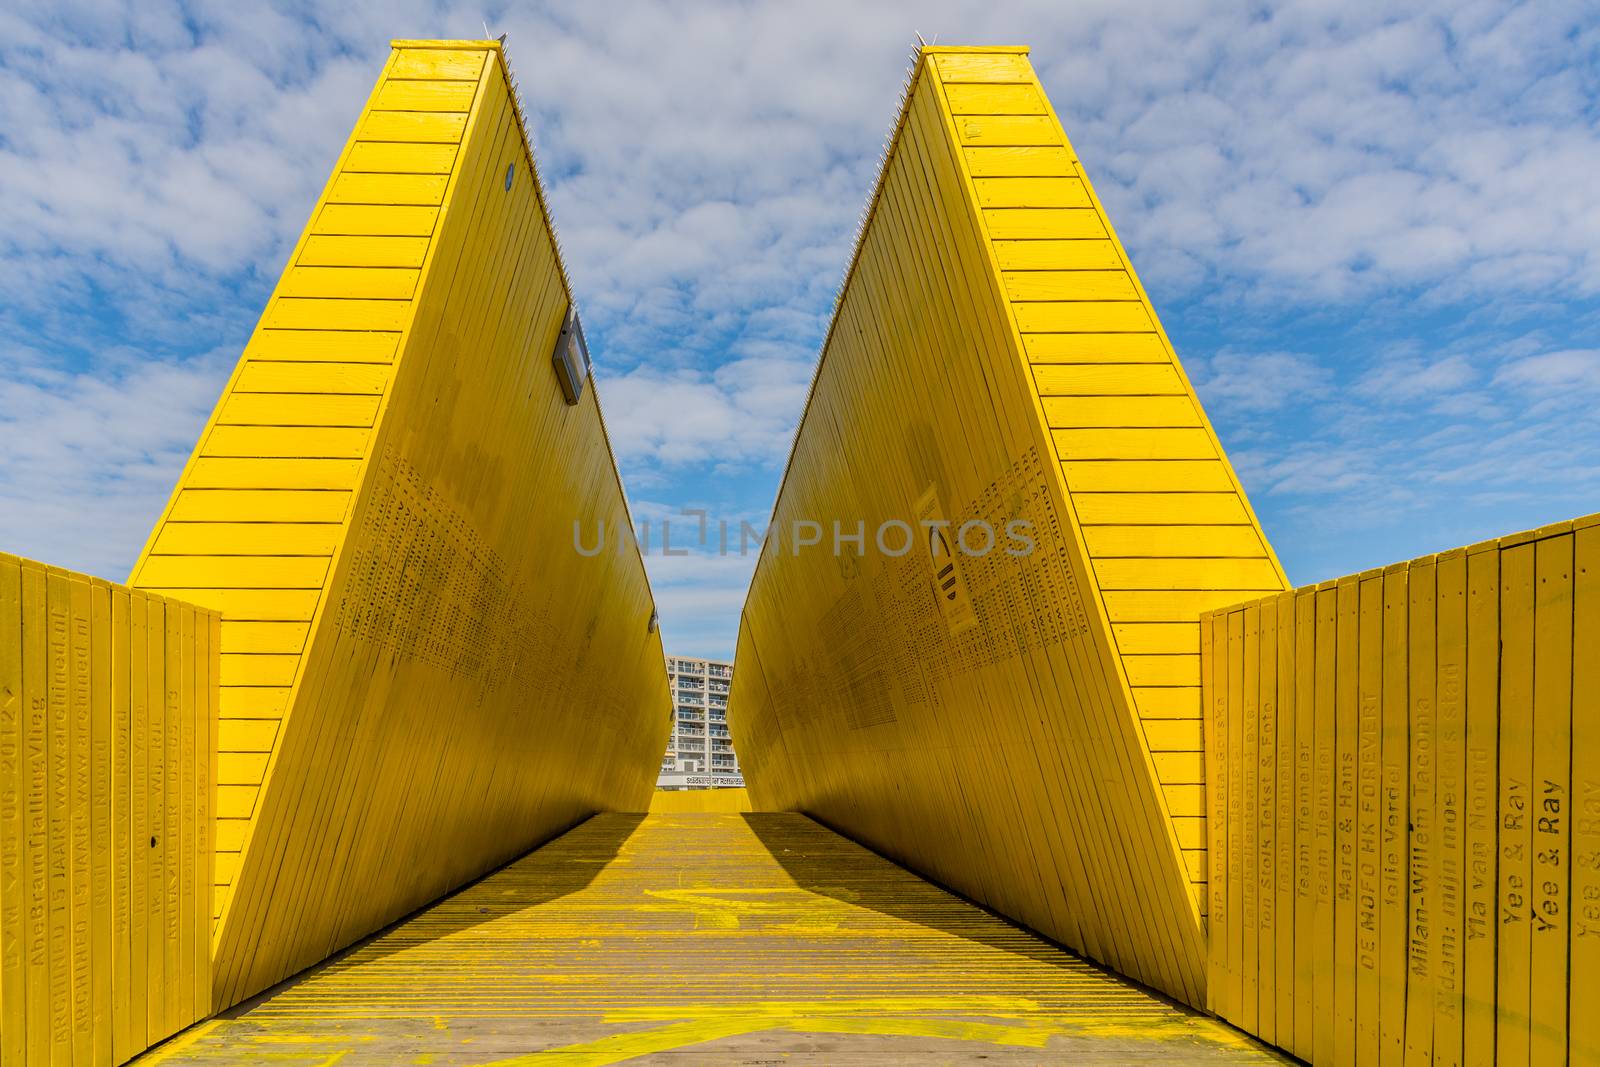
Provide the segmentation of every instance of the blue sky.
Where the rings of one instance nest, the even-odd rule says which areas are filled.
[[[1308,582],[1600,509],[1600,22],[1580,3],[1395,5],[1346,0],[1284,5],[1115,2],[619,4],[480,6],[410,2],[263,6],[82,1],[0,14],[0,548],[116,578],[124,578],[256,318],[394,36],[474,37],[507,32],[585,321],[607,417],[636,515],[658,519],[686,506],[764,524],[916,32],[945,43],[1025,43],[1294,582]],[[669,652],[729,656],[752,559],[650,558]]]

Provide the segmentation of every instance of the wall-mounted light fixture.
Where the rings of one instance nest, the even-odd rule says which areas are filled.
[[[591,364],[581,324],[575,308],[570,308],[558,339],[553,356],[553,364],[567,405],[574,405],[578,403],[591,368]]]

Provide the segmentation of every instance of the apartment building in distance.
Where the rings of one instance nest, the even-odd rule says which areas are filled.
[[[733,669],[733,664],[711,660],[669,656],[667,662],[674,709],[673,727],[663,759],[657,785],[661,789],[739,788],[744,785],[726,720],[726,710]]]

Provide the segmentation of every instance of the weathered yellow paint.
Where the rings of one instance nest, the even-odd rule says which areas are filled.
[[[1596,1063],[1592,1010],[1572,988],[1593,961],[1597,795],[1588,753],[1600,713],[1593,658],[1576,654],[1596,633],[1600,596],[1595,571],[1600,515],[1337,580],[1269,599],[1204,613],[1201,675],[1206,692],[1210,855],[1241,858],[1212,866],[1209,929],[1212,1011],[1313,1063]],[[1265,738],[1275,731],[1278,754],[1294,753],[1293,851],[1266,839]],[[1293,710],[1267,704],[1264,673],[1258,701],[1234,685],[1236,673],[1251,678],[1251,646],[1278,647],[1293,673]],[[1238,783],[1233,755],[1214,739],[1234,734],[1261,739],[1261,777]],[[1290,866],[1277,871],[1277,912],[1270,922],[1248,907],[1269,861]],[[1232,999],[1255,980],[1260,1001]],[[1236,877],[1245,908],[1233,906]]]
[[[564,404],[549,359],[571,298],[499,47],[496,42],[398,43],[132,576],[134,586],[170,592],[222,612],[215,932],[217,1007],[233,1004],[432,899],[599,808],[644,808],[664,737],[667,697],[660,639],[647,631],[652,599],[636,549],[617,547],[628,516],[592,387],[575,408]],[[573,521],[606,529],[614,549],[590,560],[573,550]]]
[[[920,56],[828,339],[743,617],[729,716],[756,806],[804,810],[990,906],[1192,1004],[1204,1004],[1204,805],[1169,808],[1172,791],[1203,788],[1198,612],[1287,584],[1115,234],[1022,51],[935,50]],[[929,519],[1032,523],[1033,554],[956,560],[960,609],[934,609],[937,565],[925,547],[899,558],[868,542],[864,555],[792,550],[793,523],[839,516],[846,528]]]
[[[212,729],[219,621],[213,612],[0,553],[0,1058],[6,1063],[120,1063],[210,1013],[211,972],[207,941],[212,853],[209,833],[216,800]]]
[[[796,814],[603,814],[312,972],[152,1053],[142,1064],[171,1067],[278,1060],[285,1063],[610,1064],[659,1057],[693,1064],[787,1058],[833,1063],[933,1063],[979,1057],[999,1063],[1271,1063],[1283,1060],[1218,1021],[1174,1005],[946,892]]]

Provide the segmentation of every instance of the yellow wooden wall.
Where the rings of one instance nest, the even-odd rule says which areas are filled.
[[[134,572],[134,582],[213,605],[223,613],[216,1005],[233,1005],[600,809],[645,809],[668,728],[669,700],[659,636],[647,632],[653,603],[638,551],[618,544],[629,518],[591,383],[576,408],[563,402],[550,357],[571,298],[499,47],[495,42],[398,42],[202,439]],[[589,543],[604,522],[609,550],[587,559],[573,549],[575,520]]]
[[[802,810],[1037,930],[1190,1003],[1203,1003],[1204,810],[1200,744],[1198,611],[1285,584],[1229,468],[1021,49],[927,49],[922,51],[832,326],[742,619],[729,717],[755,807]],[[893,558],[871,542],[882,521],[1029,521],[1037,547],[1029,556],[957,557],[954,576],[940,575],[924,550]],[[867,555],[835,558],[830,543],[794,552],[794,522],[867,528]]]
[[[0,1063],[10,1064],[119,1064],[210,1013],[212,977],[209,946],[217,659],[220,619],[211,611],[0,553]]]
[[[677,790],[657,790],[650,799],[648,809],[649,813],[719,813],[723,814],[747,812],[752,810],[747,789],[719,789]]]
[[[1593,516],[1287,592],[1202,616],[1211,841],[1210,1005],[1217,1014],[1314,1064],[1600,1064],[1600,772],[1600,516]]]

